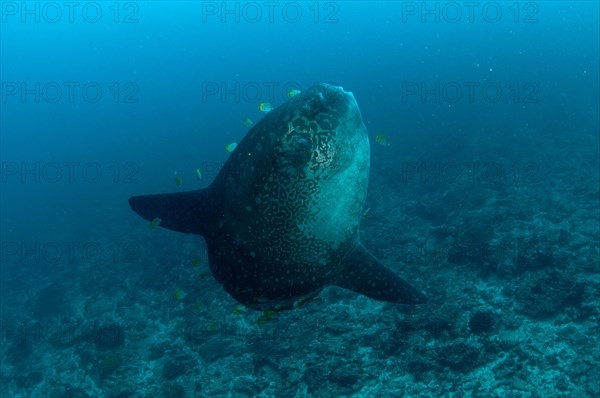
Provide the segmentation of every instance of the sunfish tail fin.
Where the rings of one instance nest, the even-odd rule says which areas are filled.
[[[421,304],[427,301],[426,296],[383,265],[358,242],[353,249],[346,255],[343,261],[342,270],[332,284],[361,294],[377,300],[403,304]]]
[[[217,213],[217,204],[211,192],[210,188],[199,190],[177,193],[137,196],[129,197],[129,205],[137,214],[149,221],[160,219],[160,226],[169,229],[180,232],[204,235],[207,230],[214,221],[213,215]]]

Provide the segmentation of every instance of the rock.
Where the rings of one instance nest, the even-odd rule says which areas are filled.
[[[124,334],[124,329],[121,325],[115,324],[109,324],[102,326],[98,327],[95,331],[94,341],[97,349],[100,350],[111,350],[122,347],[125,343]]]
[[[110,375],[116,371],[122,364],[122,357],[118,353],[110,352],[105,355],[100,364],[100,378],[102,379]]]
[[[462,342],[459,342],[440,347],[437,352],[437,361],[441,366],[446,366],[452,370],[458,372],[466,373],[475,369],[480,365],[480,353],[483,349],[475,345]]]
[[[185,397],[185,389],[181,385],[172,383],[165,383],[162,387],[162,398],[181,398]]]
[[[600,396],[600,368],[597,367],[591,371],[588,375],[586,383],[586,391],[592,396]]]
[[[166,380],[173,380],[185,373],[188,368],[189,363],[188,365],[187,361],[182,361],[171,359],[167,359],[163,366],[162,377]]]
[[[163,344],[152,344],[150,347],[149,360],[154,360],[159,359],[164,356],[165,350],[165,345]]]
[[[20,388],[28,389],[32,388],[38,384],[43,380],[43,374],[40,372],[32,372],[23,376],[19,376],[15,377],[15,381],[16,385]]]
[[[520,311],[531,318],[536,319],[544,319],[555,315],[561,311],[567,306],[578,307],[583,300],[584,286],[575,282],[573,278],[554,270],[538,272],[524,279],[520,285],[516,290],[515,294],[516,298],[520,305]]]
[[[342,387],[350,387],[354,385],[359,379],[358,375],[356,370],[355,370],[350,366],[344,366],[333,371],[329,376],[329,380],[334,383]]]
[[[493,313],[490,311],[478,311],[473,315],[472,315],[469,321],[469,328],[473,334],[479,335],[490,332],[493,327],[495,322]]]
[[[198,353],[201,357],[206,363],[211,363],[221,358],[223,358],[233,354],[236,352],[235,348],[232,342],[226,340],[218,339],[212,339],[202,344],[198,349]]]
[[[514,377],[511,382],[511,387],[514,389],[523,391],[527,391],[529,390],[528,385],[526,381],[518,377]]]

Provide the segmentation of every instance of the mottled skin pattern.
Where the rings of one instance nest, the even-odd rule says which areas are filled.
[[[221,197],[222,209],[209,232],[204,234],[208,242],[211,269],[216,278],[235,299],[249,306],[257,308],[288,307],[293,300],[318,291],[330,282],[339,271],[340,261],[357,240],[359,224],[367,189],[369,168],[369,143],[366,130],[354,97],[338,87],[321,84],[313,87],[298,97],[270,112],[254,126],[238,146],[211,187],[213,194]]]

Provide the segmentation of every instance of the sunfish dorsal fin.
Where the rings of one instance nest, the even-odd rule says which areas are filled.
[[[426,296],[383,265],[358,242],[346,255],[342,261],[341,271],[332,283],[337,286],[348,289],[374,299],[396,303],[405,304],[421,304],[427,301]]]
[[[209,188],[199,190],[177,193],[137,196],[129,197],[129,205],[139,215],[149,221],[159,218],[161,219],[160,226],[169,229],[180,232],[204,235],[207,230],[214,221],[214,215],[217,214],[217,204]]]

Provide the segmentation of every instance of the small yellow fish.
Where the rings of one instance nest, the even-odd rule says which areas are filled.
[[[181,177],[177,176],[175,178],[175,182],[177,186],[181,186],[183,183],[183,181]]]
[[[196,168],[196,171],[195,169],[197,179],[200,181],[202,180],[202,169],[200,168]]]
[[[202,309],[203,306],[202,303],[198,302],[196,303],[195,304],[195,309],[198,310]]]
[[[219,325],[215,322],[214,322],[210,324],[208,328],[211,331],[216,331],[218,326]]]
[[[259,296],[261,297],[254,297],[254,300],[260,303],[264,303],[268,301],[269,300],[265,297]]]
[[[295,301],[293,305],[293,307],[297,309],[302,307],[306,304],[310,302],[317,302],[321,300],[320,297],[301,297],[301,298]],[[280,306],[277,306],[274,308],[279,310],[284,309]]]
[[[302,93],[301,90],[295,89],[290,89],[292,90],[288,90],[287,94],[290,99],[295,97],[301,94]]]
[[[274,319],[276,319],[277,315],[277,310],[273,309],[268,309],[264,314],[259,317],[256,321],[257,324],[261,324],[265,323]]]
[[[307,303],[318,300],[317,299],[317,297],[302,297],[297,300],[293,303],[294,308],[301,308]]]
[[[181,290],[180,289],[176,289],[173,293],[173,295],[172,296],[174,300],[180,300],[184,298],[185,297],[185,293]]]
[[[388,137],[384,134],[378,134],[375,139],[377,143],[383,146],[390,146],[390,143]]]
[[[199,276],[200,278],[200,280],[206,280],[208,277],[208,273],[206,272],[201,272]]]
[[[246,308],[242,305],[237,305],[239,306],[234,307],[233,312],[238,315],[243,314],[241,313],[246,312]]]
[[[197,258],[195,258],[191,260],[191,263],[194,268],[197,268],[200,264],[200,260]]]
[[[150,229],[154,229],[159,226],[162,220],[162,219],[157,217],[150,221],[149,226]]]
[[[234,151],[237,146],[237,144],[236,142],[232,142],[232,143],[226,145],[225,148],[226,152],[231,153]]]
[[[249,127],[254,123],[250,120],[252,119],[247,118],[245,119],[244,119],[243,123],[245,127]]]
[[[260,112],[266,113],[270,112],[273,108],[271,103],[267,102],[264,102],[259,104],[259,108]]]
[[[303,307],[309,300],[306,298],[300,298],[294,302],[293,307],[297,309]]]

